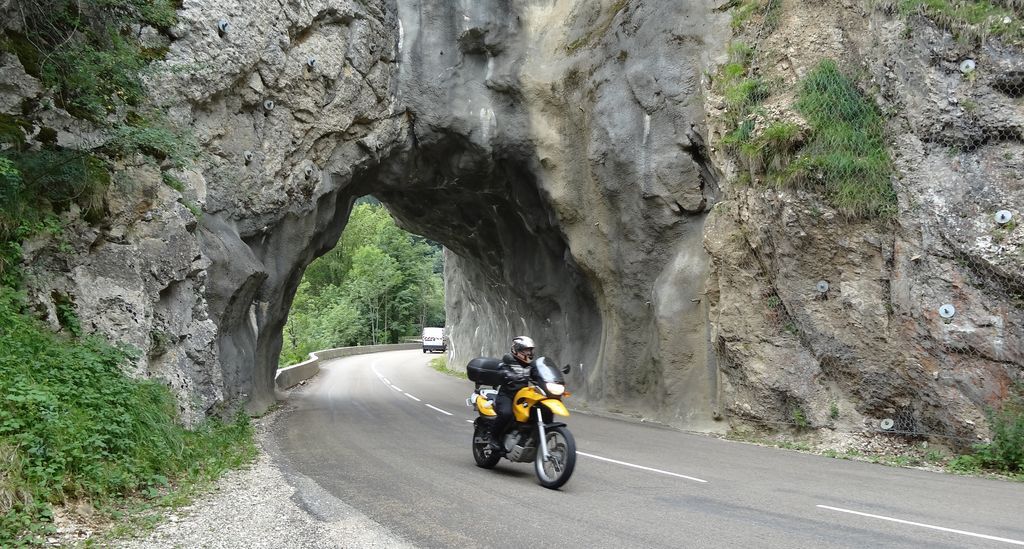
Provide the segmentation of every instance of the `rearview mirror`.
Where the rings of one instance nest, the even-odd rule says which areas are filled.
[[[568,364],[567,364],[563,367],[562,371],[564,374],[568,374],[570,372],[571,368],[572,367]]]

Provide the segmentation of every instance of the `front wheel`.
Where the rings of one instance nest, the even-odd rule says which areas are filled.
[[[557,426],[546,429],[546,441],[549,457],[546,461],[539,449],[535,459],[535,471],[541,485],[550,489],[556,489],[565,484],[573,473],[576,459],[576,446],[570,431],[565,426]]]
[[[491,451],[488,446],[489,437],[488,434],[489,426],[478,423],[474,427],[474,431],[472,448],[473,456],[478,467],[489,469],[494,468],[501,458],[501,455],[497,452]]]

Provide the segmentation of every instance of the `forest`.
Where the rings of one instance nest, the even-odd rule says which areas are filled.
[[[440,245],[406,232],[397,226],[388,211],[372,198],[363,198],[355,205],[339,243],[335,248],[309,265],[297,290],[284,331],[280,363],[281,367],[304,361],[310,351],[347,346],[396,343],[405,338],[417,336],[423,326],[444,326],[443,259]]]

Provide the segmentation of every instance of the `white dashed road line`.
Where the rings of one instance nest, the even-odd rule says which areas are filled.
[[[834,507],[823,505],[816,505],[819,508],[856,515],[909,525],[969,536],[1007,543],[1017,545],[1024,545],[1024,541],[998,537],[966,531],[915,522],[889,517],[861,512]]]
[[[393,384],[385,377],[378,372],[375,367],[371,367],[373,372],[385,385],[398,392],[402,393],[409,398],[417,402],[422,402],[422,400],[411,394],[403,391],[400,388]],[[452,416],[453,414],[429,404],[424,404],[428,407],[445,415]]]
[[[577,451],[577,454],[603,461],[638,469],[667,475],[690,480],[702,483],[707,483],[708,481],[694,477],[643,466],[617,460]]]
[[[451,413],[436,407],[430,404],[426,404],[426,406],[434,410],[449,416],[450,416],[454,415]]]
[[[967,536],[979,538],[1016,545],[1024,546],[1024,541],[994,536],[911,521],[840,508],[824,505],[817,505],[818,508],[897,523]],[[630,463],[583,452],[577,451],[577,454],[602,461],[637,469],[666,475],[702,483],[708,483],[708,481],[694,477]],[[388,387],[404,394],[409,398],[417,402],[422,402],[420,399],[394,385],[373,367],[374,374]],[[427,407],[446,415],[451,416],[454,414],[425,402]],[[465,419],[469,423],[474,423],[473,419]]]

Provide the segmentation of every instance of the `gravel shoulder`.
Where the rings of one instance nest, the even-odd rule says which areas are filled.
[[[290,411],[289,405],[283,407],[253,422],[259,454],[255,462],[248,468],[230,472],[220,479],[213,490],[190,505],[176,510],[164,522],[143,538],[118,542],[117,546],[135,549],[178,547],[229,548],[243,548],[248,549],[294,547],[311,548],[399,548],[412,546],[346,503],[330,495],[310,479],[290,471],[280,463],[270,434],[277,428],[278,418]]]

